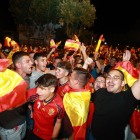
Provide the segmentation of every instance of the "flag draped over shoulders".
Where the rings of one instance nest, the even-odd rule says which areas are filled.
[[[63,99],[63,102],[65,110],[69,118],[71,123],[74,130],[74,139],[77,140],[85,140],[86,129],[87,125],[87,119],[89,111],[90,101],[91,94],[89,90],[85,89],[72,89],[68,91],[70,92],[68,93],[66,93]]]
[[[22,104],[26,101],[26,92],[27,84],[21,76],[15,72],[6,68],[7,64],[8,66],[9,60],[7,59],[0,59],[0,112],[4,111],[10,108],[12,108],[18,106]]]

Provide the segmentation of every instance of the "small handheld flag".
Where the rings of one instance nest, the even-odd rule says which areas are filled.
[[[101,35],[98,42],[95,52],[98,52],[100,46],[103,38],[103,35]]]

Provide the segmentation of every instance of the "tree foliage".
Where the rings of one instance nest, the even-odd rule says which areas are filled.
[[[30,15],[30,9],[31,1],[29,0],[9,0],[10,6],[9,10],[11,11],[14,18],[15,22],[17,26],[18,32],[22,34],[28,38],[28,42],[29,42],[29,38],[33,36],[35,32],[36,28],[36,25],[33,19]]]
[[[66,31],[68,36],[73,36],[75,34],[80,35],[82,32],[84,28],[91,27],[94,23],[94,21],[96,18],[95,14],[96,10],[94,6],[90,4],[90,0],[85,0],[81,1],[77,0],[62,0],[64,1],[60,2],[58,7],[59,13],[60,21],[65,23],[67,28]]]
[[[57,12],[57,7],[60,1],[58,0],[32,0],[31,4],[30,9],[31,16],[37,24],[39,28],[39,29],[43,34],[45,37],[45,38],[49,39],[53,36],[55,31],[55,27],[59,20],[59,18]]]
[[[64,23],[63,29],[67,30],[66,31],[67,36],[71,37],[75,34],[79,36],[83,34],[85,29],[91,27],[94,23],[94,21],[96,18],[95,14],[96,10],[94,6],[90,4],[90,0],[39,0],[9,0],[10,4],[10,11],[11,11],[17,25],[18,31],[22,34],[29,37],[33,36],[33,35],[35,31],[35,26],[37,26],[39,30],[44,36],[46,38],[49,40],[54,35],[56,28],[56,24],[60,23]]]

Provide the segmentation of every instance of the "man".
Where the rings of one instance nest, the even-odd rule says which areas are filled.
[[[102,68],[101,73],[102,74],[103,74],[105,66],[104,62],[105,60],[105,58],[103,57],[99,57],[99,59],[98,60],[101,65]]]
[[[54,76],[50,74],[44,74],[46,75],[42,75],[36,82],[37,86],[37,89],[31,89],[27,91],[27,101],[31,101],[35,102],[34,105],[33,110],[34,108],[33,116],[34,122],[35,120],[33,132],[30,133],[28,140],[41,140],[46,139],[44,140],[49,140],[57,138],[57,136],[61,127],[61,123],[64,113],[63,101],[61,97],[57,94],[54,93],[56,85],[57,85],[57,78]]]
[[[105,77],[102,75],[101,75],[97,76],[97,77],[94,84],[94,90],[96,91],[101,88],[105,88]]]
[[[69,84],[69,86],[73,89],[70,89],[68,93],[66,93],[63,99],[64,107],[65,107],[66,115],[64,115],[64,121],[63,119],[65,131],[70,135],[69,140],[85,140],[86,128],[87,123],[86,125],[89,110],[90,98],[90,94],[89,90],[85,89],[85,85],[86,85],[89,79],[90,75],[87,70],[86,70],[82,68],[74,68],[74,69],[70,77]],[[74,129],[74,133],[73,131]],[[70,126],[71,125],[73,126]]]
[[[106,66],[105,65],[104,72],[104,76],[106,77],[108,72],[114,67],[116,62],[117,62],[116,57],[111,57],[110,64]]]
[[[123,88],[125,84],[124,77],[123,73],[119,70],[115,69],[109,72],[106,79],[106,89],[100,89],[96,91],[96,92],[92,94],[91,101],[94,102],[95,108],[95,112],[94,110],[91,128],[93,137],[98,140],[124,140],[124,133],[125,127],[129,121],[135,108],[138,103],[138,100],[140,100],[140,91],[139,87],[140,83],[140,76],[139,74],[139,79],[134,83],[132,87],[125,91],[122,91]],[[123,57],[123,61],[128,60],[129,54],[125,53],[127,54]]]
[[[26,118],[25,114],[26,110],[26,105],[21,105],[23,106],[18,107],[15,109],[11,110],[7,110],[1,113],[0,114],[0,131],[1,139],[4,140],[20,140],[24,138],[26,131],[26,121],[25,123]],[[32,63],[29,57],[28,53],[20,51],[15,53],[14,53],[12,58],[14,65],[16,69],[16,71],[27,83],[29,89],[29,81],[26,80],[29,80],[26,75],[29,74],[31,74],[31,69]]]
[[[58,63],[57,66],[56,70],[55,75],[59,80],[59,82],[57,88],[57,92],[63,99],[64,96],[67,91],[67,89],[65,92],[65,88],[68,89],[70,89],[68,85],[69,77],[69,76],[72,71],[72,65],[68,62],[66,61],[62,61]]]
[[[45,72],[47,63],[47,59],[45,54],[43,53],[37,53],[34,55],[35,69],[32,73],[32,74],[30,78],[30,88],[35,88],[36,87],[35,82],[39,77],[43,75],[43,72]]]

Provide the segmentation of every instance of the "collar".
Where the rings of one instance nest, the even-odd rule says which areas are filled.
[[[54,94],[54,96],[50,99],[47,101],[44,100],[43,103],[44,107],[45,106],[52,102],[56,96],[56,94]]]
[[[69,79],[66,83],[62,84],[59,83],[60,88],[61,86],[65,86],[69,81]]]

